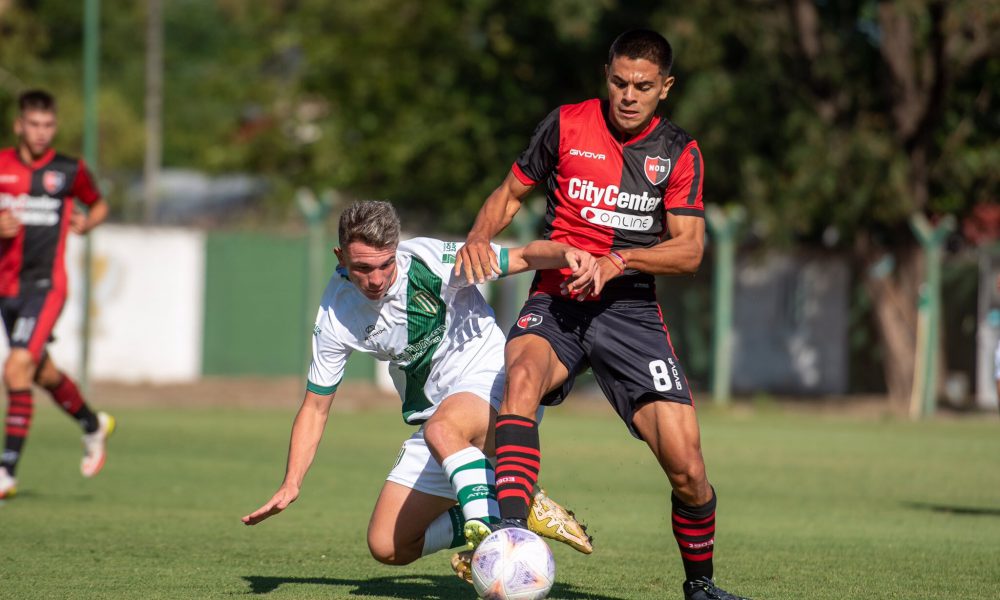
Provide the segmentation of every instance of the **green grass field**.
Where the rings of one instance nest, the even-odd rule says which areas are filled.
[[[407,431],[396,412],[335,413],[300,500],[285,513],[251,529],[238,520],[269,497],[282,475],[292,409],[117,409],[120,425],[105,472],[89,482],[79,476],[76,426],[41,399],[20,474],[20,496],[0,506],[0,598],[322,598],[445,599],[474,598],[471,588],[452,576],[445,552],[404,567],[386,567],[369,559],[364,539],[369,510]],[[708,471],[720,496],[715,572],[723,586],[758,599],[1000,598],[1000,422],[985,418],[912,423],[786,414],[774,410],[701,413]],[[555,547],[558,582],[550,598],[612,600],[679,598],[680,562],[668,526],[668,485],[643,444],[632,440],[610,410],[576,412],[563,407],[549,412],[542,428],[544,455],[542,480],[552,494],[589,521],[597,549],[590,557]]]

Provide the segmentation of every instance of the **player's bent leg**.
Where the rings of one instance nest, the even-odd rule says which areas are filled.
[[[372,513],[367,534],[367,541],[372,557],[383,564],[396,565],[408,564],[426,554],[457,544],[464,544],[464,539],[453,534],[450,540],[442,539],[451,531],[459,527],[460,523],[456,523],[441,535],[442,528],[436,528],[432,535],[442,540],[426,540],[428,532],[433,524],[443,517],[452,518],[447,512],[456,505],[454,500],[424,493],[388,480],[383,487]],[[434,541],[428,548],[427,541]]]
[[[488,400],[470,392],[459,392],[444,399],[429,421],[424,426],[424,438],[433,456],[440,464],[451,485],[462,511],[465,522],[463,531],[470,548],[474,548],[491,532],[490,525],[499,521],[499,509],[497,505],[494,468],[482,450],[493,415]]]

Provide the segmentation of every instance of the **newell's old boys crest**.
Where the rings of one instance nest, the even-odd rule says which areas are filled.
[[[671,165],[671,160],[668,158],[646,156],[644,164],[644,173],[648,180],[654,185],[658,185],[664,181],[670,173]]]
[[[517,322],[517,326],[523,329],[530,328],[541,324],[543,319],[542,316],[533,313],[529,313],[519,318]]]
[[[43,187],[46,192],[51,195],[54,195],[61,191],[65,182],[65,175],[63,172],[52,170],[48,170],[43,173],[42,182]]]

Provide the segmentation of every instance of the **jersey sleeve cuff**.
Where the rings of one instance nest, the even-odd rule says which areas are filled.
[[[323,396],[327,396],[333,394],[339,386],[339,382],[330,386],[322,386],[307,380],[306,390],[315,394]]]
[[[511,171],[518,180],[523,184],[527,186],[533,186],[537,184],[537,181],[534,180],[526,174],[524,172],[519,165],[515,162],[511,167]]]
[[[691,216],[704,218],[704,210],[692,208],[678,207],[679,208],[673,208],[667,209],[668,213],[679,216]]]

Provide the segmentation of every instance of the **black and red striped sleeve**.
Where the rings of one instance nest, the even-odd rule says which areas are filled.
[[[528,147],[521,154],[514,163],[511,170],[522,184],[532,186],[546,179],[556,169],[559,153],[559,140],[560,134],[559,125],[561,108],[557,108],[548,114],[535,129]]]
[[[670,182],[664,195],[664,208],[671,214],[683,216],[704,216],[704,207],[702,197],[703,177],[704,171],[702,157],[697,142],[691,141],[684,149],[678,158],[670,178]]]
[[[71,195],[86,205],[91,205],[101,199],[101,195],[98,189],[91,173],[82,159],[78,163],[77,173],[71,189]]]

